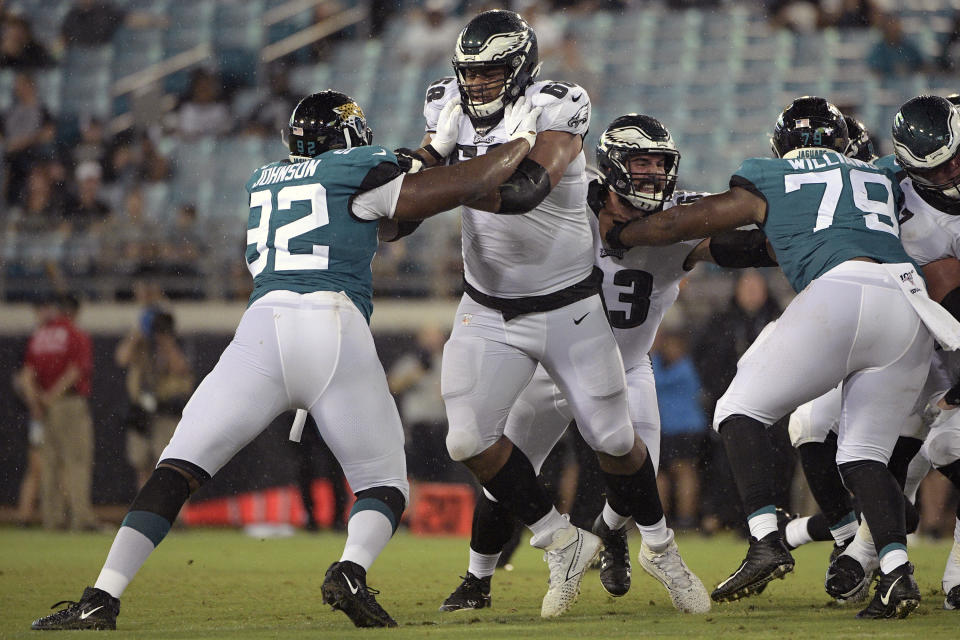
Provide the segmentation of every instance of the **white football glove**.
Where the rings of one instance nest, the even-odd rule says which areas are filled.
[[[515,103],[506,106],[504,116],[504,125],[510,141],[519,138],[526,140],[531,148],[535,145],[537,134],[537,120],[543,107],[532,107],[532,102],[527,100],[526,96],[521,96]]]
[[[462,113],[459,95],[456,95],[444,106],[439,116],[436,132],[432,134],[431,140],[429,144],[437,154],[444,158],[450,155],[455,149],[459,133],[460,117]]]

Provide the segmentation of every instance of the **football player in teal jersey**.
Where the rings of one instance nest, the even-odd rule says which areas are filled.
[[[33,622],[32,629],[115,629],[121,594],[156,546],[164,539],[185,500],[282,412],[294,409],[310,411],[325,441],[335,454],[356,497],[349,521],[343,555],[328,568],[320,590],[323,602],[343,611],[357,627],[397,626],[366,585],[366,572],[396,530],[408,497],[402,426],[367,324],[372,310],[371,265],[377,246],[378,223],[383,220],[402,226],[475,199],[508,179],[536,141],[535,122],[540,110],[520,100],[505,113],[510,140],[483,156],[452,166],[405,174],[394,152],[374,144],[361,107],[339,91],[325,91],[305,97],[295,108],[284,134],[290,158],[256,169],[247,184],[250,200],[246,262],[254,279],[254,290],[232,342],[187,404],[177,430],[124,518],[96,583],[66,608]],[[442,113],[431,147],[442,156],[454,151],[461,106],[454,101]]]
[[[934,338],[954,346],[960,325],[927,297],[923,280],[899,241],[897,216],[903,193],[892,171],[844,156],[850,137],[841,111],[822,98],[806,97],[795,100],[779,117],[773,135],[774,159],[747,159],[731,178],[729,191],[632,222],[616,222],[617,198],[613,198],[601,218],[601,231],[611,248],[667,244],[755,223],[764,231],[784,272],[798,294],[772,329],[761,336],[740,360],[736,376],[717,406],[713,424],[724,442],[748,519],[751,537],[748,555],[735,573],[719,584],[711,596],[718,601],[734,600],[760,592],[769,581],[792,571],[794,563],[779,534],[769,479],[773,456],[765,429],[779,418],[844,381],[837,460],[845,485],[857,496],[873,532],[882,570],[874,599],[858,616],[869,618],[905,616],[919,605],[920,595],[907,554],[902,491],[886,466],[900,431],[925,381]]]

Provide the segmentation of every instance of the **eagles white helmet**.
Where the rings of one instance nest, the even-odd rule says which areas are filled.
[[[630,203],[633,207],[648,213],[659,211],[667,200],[671,198],[676,186],[680,155],[668,130],[656,118],[638,114],[627,114],[614,120],[601,135],[596,152],[598,168],[607,186]],[[631,170],[631,158],[652,154],[662,155],[664,160],[663,173]]]
[[[905,103],[896,114],[892,131],[896,160],[910,177],[917,192],[932,205],[945,212],[953,214],[960,214],[960,111],[948,100],[938,96],[927,95],[914,98]]]
[[[459,34],[452,62],[459,86],[462,107],[478,130],[494,126],[501,118],[506,105],[514,103],[534,80],[539,71],[537,39],[533,30],[519,15],[511,11],[491,10],[482,13],[473,18]],[[468,70],[488,71],[493,69],[503,69],[503,76],[481,83],[468,83],[465,74]]]

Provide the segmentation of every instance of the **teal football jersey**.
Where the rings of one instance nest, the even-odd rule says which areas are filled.
[[[903,201],[903,193],[893,171],[822,149],[807,149],[794,159],[754,158],[745,161],[731,179],[730,185],[746,188],[767,201],[767,218],[762,228],[774,249],[781,268],[795,290],[799,292],[813,280],[843,262],[856,257],[869,257],[881,263],[901,263],[912,262],[904,250],[899,237],[898,212]]]
[[[254,279],[254,289],[249,301],[253,302],[270,291],[281,290],[305,293],[320,291],[343,291],[369,320],[372,310],[372,280],[371,263],[378,245],[378,221],[367,221],[351,215],[350,204],[356,195],[382,185],[401,174],[395,155],[390,151],[378,145],[328,151],[309,160],[293,163],[287,160],[269,164],[256,170],[245,185],[250,197],[250,211],[247,232],[246,262]]]

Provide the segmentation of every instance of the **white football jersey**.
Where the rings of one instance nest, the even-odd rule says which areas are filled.
[[[666,312],[678,298],[680,281],[690,273],[683,265],[689,255],[702,239],[690,240],[660,247],[635,247],[622,252],[608,249],[601,243],[597,219],[591,215],[596,263],[603,271],[602,291],[610,322],[624,362],[625,370],[629,371],[643,362],[651,348],[658,328]],[[708,194],[677,191],[665,205],[665,209],[676,206],[678,202],[688,202]]]
[[[906,176],[900,183],[905,195],[905,211],[901,215],[901,239],[906,252],[921,266],[947,257],[960,258],[960,216],[943,213],[923,200],[913,187],[912,179]]]
[[[587,179],[585,173],[585,157],[582,149],[557,184],[542,202],[530,212],[518,215],[504,215],[462,207],[462,248],[466,281],[483,294],[501,298],[521,298],[552,293],[582,281],[590,275],[593,265],[593,246],[586,208]],[[537,121],[537,131],[562,131],[584,136],[589,126],[591,103],[586,91],[575,84],[541,80],[527,88],[525,94],[535,107],[544,107]],[[460,161],[486,153],[490,147],[505,143],[508,139],[502,120],[482,135],[478,133],[467,115],[462,115],[456,154]],[[455,77],[446,77],[428,87],[424,109],[427,133],[435,131],[440,112],[445,104],[459,92]]]

